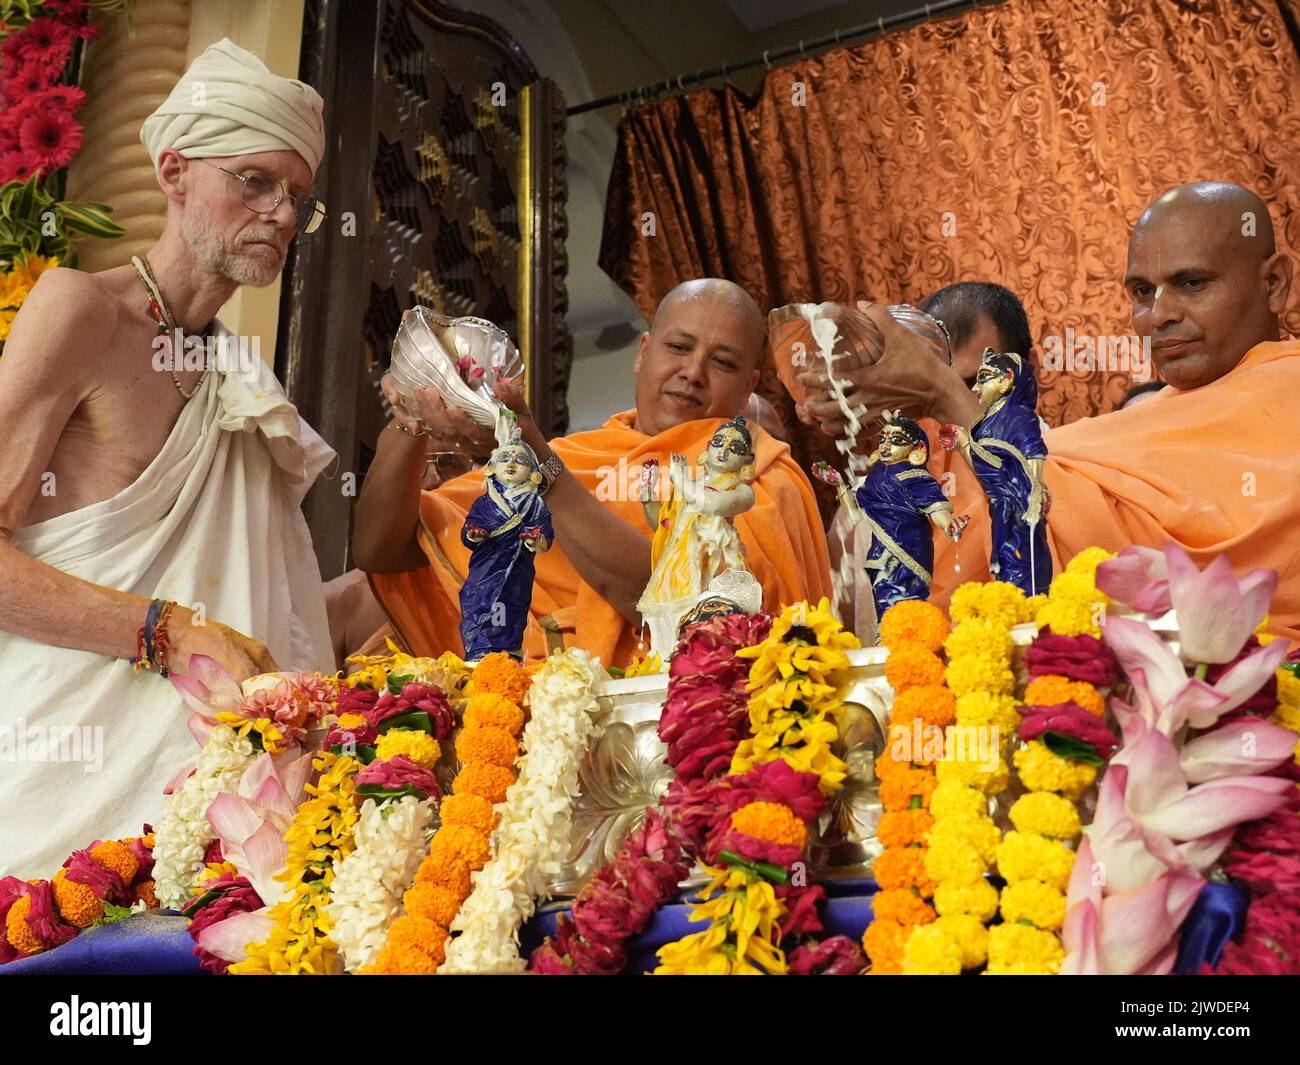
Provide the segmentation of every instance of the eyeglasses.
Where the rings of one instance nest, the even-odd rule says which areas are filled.
[[[208,160],[200,160],[239,180],[243,184],[242,202],[249,210],[262,215],[272,215],[287,197],[294,207],[297,233],[308,234],[316,231],[326,218],[325,207],[321,200],[311,195],[293,196],[280,180],[254,173],[240,174]]]

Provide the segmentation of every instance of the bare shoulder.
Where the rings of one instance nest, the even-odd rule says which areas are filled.
[[[44,272],[30,291],[13,321],[0,366],[12,373],[18,372],[78,376],[77,368],[93,366],[96,361],[82,357],[91,352],[102,350],[118,328],[122,300],[104,279],[114,271],[92,274],[73,269],[55,268]]]

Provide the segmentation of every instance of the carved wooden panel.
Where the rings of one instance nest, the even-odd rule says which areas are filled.
[[[564,105],[556,85],[540,77],[526,56],[499,26],[478,15],[418,0],[309,0],[306,13],[304,77],[325,88],[332,148],[317,180],[337,228],[340,209],[357,215],[352,233],[301,246],[293,270],[286,375],[291,396],[343,457],[341,468],[363,476],[386,418],[378,383],[388,367],[390,346],[404,311],[419,303],[451,315],[478,315],[496,322],[516,341],[527,364],[530,403],[543,429],[556,436],[567,429],[566,390],[572,349],[565,316]],[[306,505],[314,536],[332,543],[321,555],[326,577],[344,567],[338,525],[351,526],[347,508],[316,491]],[[311,306],[338,325],[325,333],[307,320]],[[346,368],[324,365],[332,360],[351,361]]]

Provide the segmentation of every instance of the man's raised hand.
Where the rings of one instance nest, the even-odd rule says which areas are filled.
[[[177,665],[188,662],[192,654],[202,654],[213,658],[231,677],[240,682],[263,673],[276,672],[278,667],[268,650],[259,642],[219,622],[207,619],[196,621],[197,616],[192,610],[176,607],[167,626],[167,635],[171,645],[169,661]]]

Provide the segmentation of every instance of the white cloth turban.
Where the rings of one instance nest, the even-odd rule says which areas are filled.
[[[274,75],[257,56],[224,38],[197,57],[166,99],[143,123],[140,136],[156,166],[162,150],[173,148],[187,158],[231,156],[286,149],[298,152],[315,175],[324,151],[323,100],[313,88],[300,81]]]

